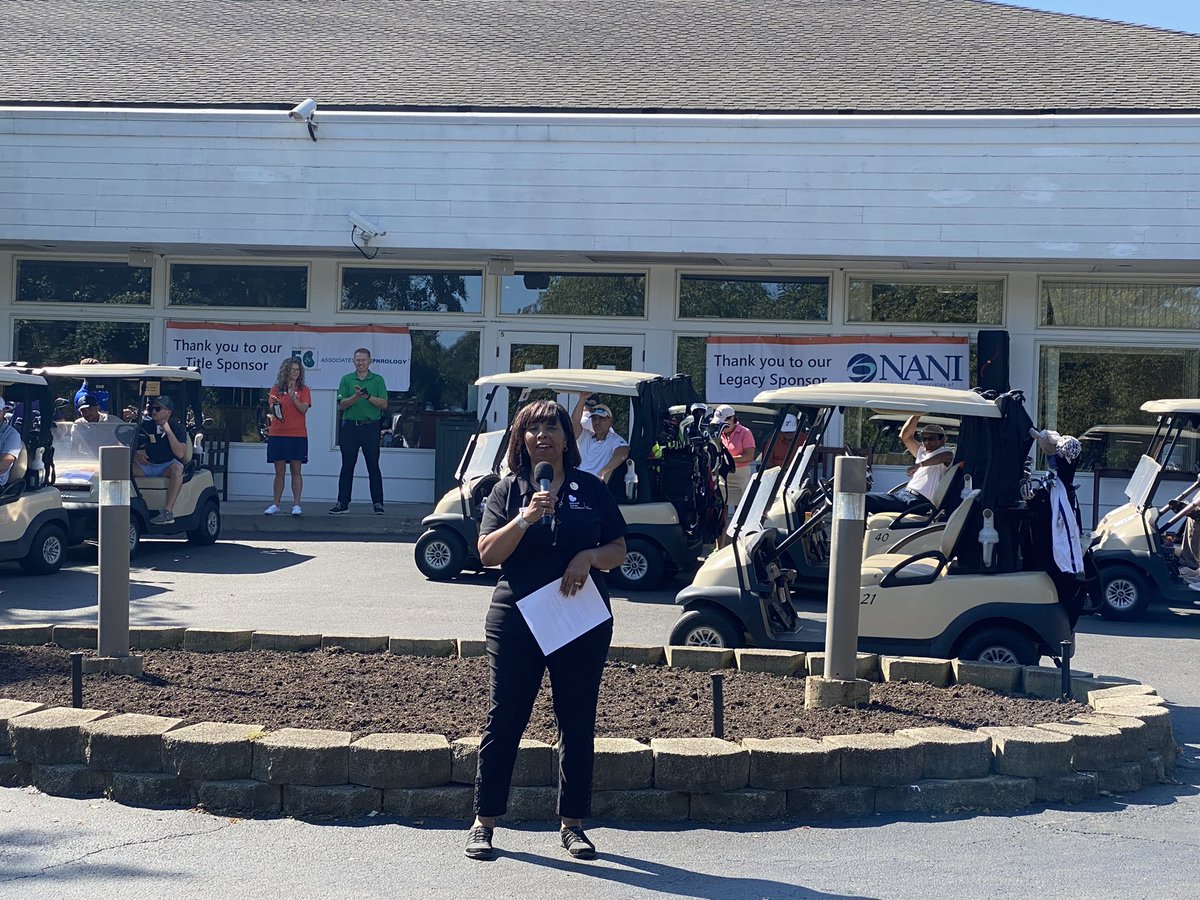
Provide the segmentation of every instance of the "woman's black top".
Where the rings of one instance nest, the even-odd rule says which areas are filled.
[[[513,552],[501,565],[501,575],[492,599],[494,603],[511,604],[553,581],[561,579],[571,559],[582,550],[598,547],[625,536],[627,529],[617,503],[607,485],[591,474],[575,469],[566,470],[556,501],[556,526],[552,529],[536,521],[525,531]],[[499,481],[490,494],[484,510],[480,527],[481,536],[497,530],[512,520],[529,501],[538,488],[522,477],[510,474]],[[592,568],[592,576],[607,604],[608,592],[606,581],[599,569]]]

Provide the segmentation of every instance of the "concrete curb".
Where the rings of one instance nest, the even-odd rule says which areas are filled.
[[[963,810],[1020,809],[1037,802],[1085,803],[1103,793],[1127,793],[1172,776],[1177,752],[1166,702],[1149,686],[1083,676],[1075,680],[1093,710],[1060,724],[969,730],[940,727],[906,729],[896,734],[750,739],[738,743],[710,738],[597,741],[594,815],[611,820],[741,823],[785,818],[825,820],[888,812],[932,814]],[[479,737],[449,741],[441,735],[372,734],[355,740],[346,732],[207,723],[180,727],[178,720],[94,710],[74,710],[0,698],[0,785],[33,784],[47,793],[76,797],[110,796],[129,805],[167,807],[193,804],[219,814],[313,818],[353,817],[376,811],[419,817],[469,817]],[[947,661],[885,660],[863,653],[859,670],[869,673],[963,683],[1033,684],[1048,691],[1047,673]],[[554,818],[556,749],[539,741],[522,740],[514,775],[508,820]],[[325,642],[319,634],[291,642],[275,632],[188,630],[181,636],[154,635],[194,646],[231,645],[249,649],[258,633],[277,646],[310,647]],[[359,646],[404,648],[420,654],[477,654],[479,643],[367,637]],[[713,658],[679,660],[690,670],[741,661],[732,651]],[[3,635],[42,644],[48,626],[34,625]],[[617,657],[645,662],[658,654],[640,646]],[[330,640],[347,651],[358,643],[352,635]],[[764,658],[742,653],[748,668],[761,669]],[[67,643],[78,643],[79,632],[67,631]],[[824,662],[807,655],[810,671]]]

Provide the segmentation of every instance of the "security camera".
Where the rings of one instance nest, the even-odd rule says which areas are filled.
[[[380,226],[360,215],[354,212],[349,212],[349,218],[353,225],[358,231],[363,242],[367,243],[375,238],[385,236],[387,232]]]
[[[292,109],[289,114],[290,117],[298,121],[306,121],[310,120],[317,110],[317,102],[312,98],[307,98]]]

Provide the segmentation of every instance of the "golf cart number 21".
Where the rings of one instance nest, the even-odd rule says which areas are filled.
[[[860,605],[873,605],[876,599],[876,593],[872,592],[866,592],[861,594]]]

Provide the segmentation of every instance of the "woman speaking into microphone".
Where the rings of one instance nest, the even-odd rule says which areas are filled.
[[[571,420],[561,405],[549,400],[532,402],[518,411],[511,430],[506,459],[510,472],[491,492],[482,518],[478,548],[483,565],[502,567],[486,620],[486,641],[489,664],[490,706],[479,749],[474,805],[476,816],[467,838],[466,856],[490,860],[495,819],[506,812],[510,784],[520,739],[528,723],[544,672],[548,668],[559,737],[559,808],[561,845],[575,858],[594,858],[596,849],[584,832],[581,820],[590,813],[596,710],[600,681],[612,634],[612,617],[551,653],[543,654],[516,602],[554,581],[569,601],[592,578],[606,605],[610,605],[603,571],[620,565],[625,555],[625,523],[606,484],[579,469],[580,457]]]

